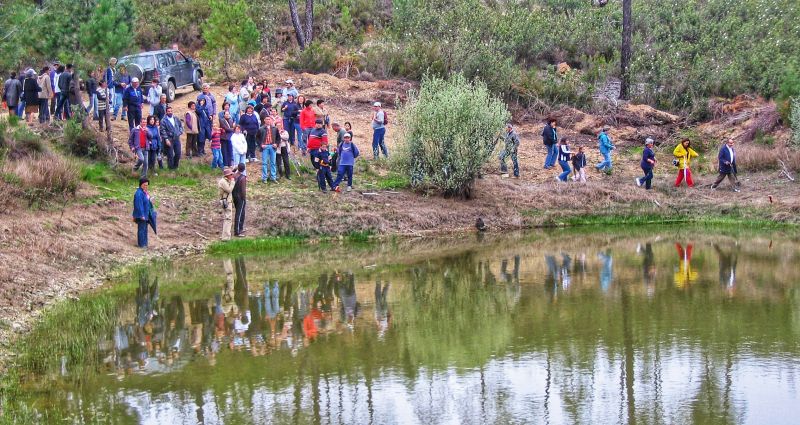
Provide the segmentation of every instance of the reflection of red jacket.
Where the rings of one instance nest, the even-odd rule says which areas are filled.
[[[307,338],[312,339],[316,338],[318,332],[316,324],[314,319],[310,313],[303,320],[303,329],[304,333]]]
[[[300,116],[300,125],[301,129],[315,128],[316,115],[312,107],[306,107],[301,111]]]

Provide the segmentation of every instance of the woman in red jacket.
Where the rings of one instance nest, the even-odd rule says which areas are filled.
[[[308,136],[315,126],[316,114],[312,106],[313,102],[310,100],[306,100],[303,104],[304,107],[300,114],[300,125],[302,134],[300,144],[304,156],[307,152]]]

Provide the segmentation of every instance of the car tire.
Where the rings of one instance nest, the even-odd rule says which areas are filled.
[[[194,90],[198,91],[202,90],[202,83],[201,78],[202,78],[199,71],[195,70],[193,74],[193,86]]]
[[[176,89],[175,85],[173,81],[169,81],[167,85],[167,89],[166,94],[168,103],[172,103],[175,99],[176,93]]]

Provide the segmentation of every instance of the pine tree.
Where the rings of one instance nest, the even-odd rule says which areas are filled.
[[[89,19],[80,26],[80,42],[82,48],[98,58],[106,58],[120,54],[131,46],[133,39],[133,34],[130,24],[126,16],[126,8],[124,4],[130,0],[99,0],[93,9]]]
[[[204,26],[203,36],[205,40],[204,53],[212,57],[217,57],[221,54],[223,58],[223,71],[227,79],[229,79],[228,66],[233,56],[246,57],[259,51],[259,34],[255,23],[250,16],[249,8],[243,0],[232,2],[225,0],[211,0],[209,5],[211,9],[211,13]]]

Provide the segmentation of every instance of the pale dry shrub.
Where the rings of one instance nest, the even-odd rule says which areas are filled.
[[[80,175],[78,166],[73,162],[62,157],[54,155],[43,155],[20,161],[8,161],[3,164],[2,172],[5,183],[23,198],[27,200],[30,206],[41,204],[55,199],[64,200],[74,197],[80,182]]]
[[[784,163],[789,170],[796,171],[800,171],[800,151],[782,146],[776,147],[767,147],[749,144],[747,145],[741,145],[737,147],[737,164],[740,172],[745,171],[750,172],[780,169],[781,167],[780,160]],[[713,161],[710,161],[714,169],[717,169],[716,150],[713,154]]]

